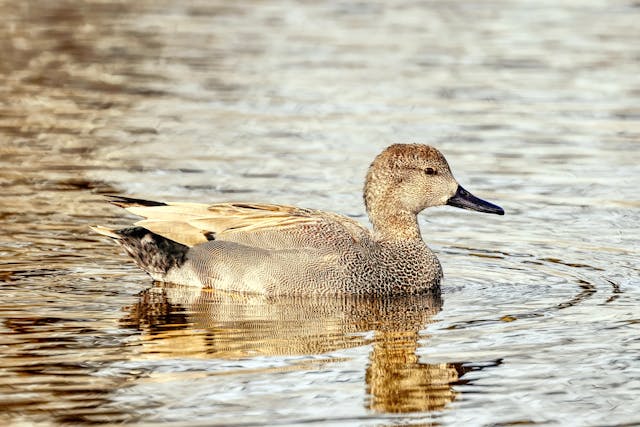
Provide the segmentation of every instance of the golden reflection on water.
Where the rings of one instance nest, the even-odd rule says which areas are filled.
[[[369,408],[376,411],[397,413],[438,410],[455,399],[456,393],[452,387],[464,372],[462,365],[449,363],[433,364],[420,362],[416,352],[421,338],[420,331],[433,321],[431,317],[440,311],[442,302],[439,293],[390,299],[338,297],[334,298],[266,297],[255,295],[245,295],[171,285],[159,284],[142,292],[136,304],[126,308],[127,313],[120,323],[125,328],[136,328],[142,332],[142,357],[154,358],[191,357],[233,359],[262,356],[280,356],[324,354],[347,348],[367,345],[371,346],[366,375]]]
[[[452,388],[452,384],[459,380],[460,366],[448,363],[434,364],[420,363],[415,352],[418,345],[418,331],[403,330],[377,331],[369,366],[367,368],[366,382],[370,396],[369,408],[381,412],[404,413],[409,412],[438,410],[444,408],[446,404],[454,400],[457,394]]]

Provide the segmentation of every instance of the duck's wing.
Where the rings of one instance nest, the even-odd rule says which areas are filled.
[[[134,224],[167,238],[189,246],[213,240],[231,241],[266,249],[294,249],[300,247],[335,245],[343,241],[353,244],[367,238],[370,232],[356,221],[345,216],[332,213],[283,205],[247,203],[222,203],[216,204],[180,203],[165,203],[119,197],[111,197],[111,202],[134,214],[146,218]]]

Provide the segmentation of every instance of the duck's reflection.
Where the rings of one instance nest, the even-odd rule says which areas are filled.
[[[416,353],[420,330],[432,321],[431,317],[440,310],[442,302],[439,293],[393,298],[336,297],[332,298],[269,297],[233,294],[168,285],[158,285],[141,293],[138,303],[128,308],[128,313],[123,322],[144,332],[145,349],[155,357],[183,355],[235,359],[258,356],[320,354],[351,347],[371,345],[372,349],[366,373],[369,408],[382,412],[409,412],[441,409],[457,396],[452,386],[465,371],[459,364],[430,364],[420,362]]]
[[[454,400],[456,394],[452,388],[452,383],[456,383],[463,372],[461,365],[448,363],[436,364],[421,363],[416,354],[418,336],[417,331],[377,331],[369,364],[366,374],[369,398],[369,407],[375,411],[397,413],[435,410],[443,408],[446,404]]]

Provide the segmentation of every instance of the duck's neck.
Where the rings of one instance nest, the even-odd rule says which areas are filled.
[[[375,160],[367,174],[364,190],[364,202],[377,239],[390,241],[399,240],[423,240],[418,225],[416,209],[411,207],[404,199],[404,194],[400,185],[402,181],[394,175],[394,171],[386,168],[379,169],[375,167]]]
[[[369,217],[372,223],[376,237],[381,240],[422,240],[417,218],[417,215],[411,212],[397,211],[392,212],[377,212],[373,214],[369,211]]]

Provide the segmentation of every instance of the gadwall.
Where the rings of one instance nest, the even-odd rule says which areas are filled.
[[[279,295],[359,294],[378,295],[414,294],[439,288],[442,277],[442,270],[439,260],[423,241],[416,216],[427,207],[445,205],[503,215],[503,209],[472,195],[457,183],[443,155],[433,147],[416,144],[394,144],[377,156],[369,167],[364,188],[364,201],[373,231],[356,221],[340,214],[291,206],[249,203],[224,203],[210,204],[157,202],[110,195],[110,202],[144,218],[132,227],[116,230],[99,226],[93,227],[95,231],[116,240],[144,271],[157,281],[234,291]]]

